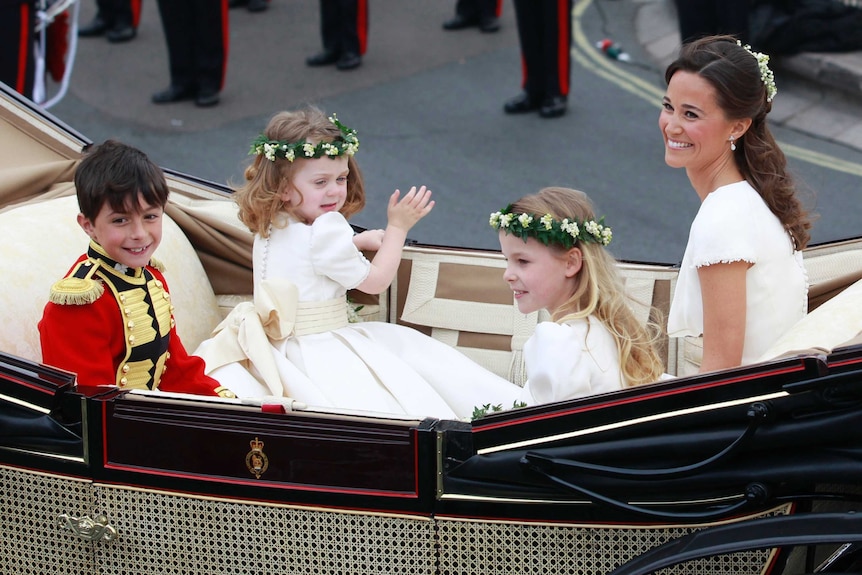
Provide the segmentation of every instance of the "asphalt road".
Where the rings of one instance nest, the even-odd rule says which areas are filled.
[[[372,0],[369,49],[362,67],[350,72],[305,67],[304,58],[320,48],[317,3],[311,0],[272,0],[269,11],[253,14],[241,9],[231,10],[230,33],[231,50],[222,104],[212,109],[198,109],[188,102],[163,106],[150,104],[149,94],[168,85],[167,58],[156,3],[145,1],[138,38],[128,44],[112,45],[101,39],[83,39],[79,44],[70,94],[49,111],[93,141],[114,137],[140,147],[162,166],[220,183],[240,181],[249,144],[273,113],[312,102],[358,130],[361,142],[358,158],[370,192],[367,208],[353,220],[364,227],[385,227],[385,204],[392,189],[424,184],[432,188],[438,207],[412,230],[410,238],[422,243],[497,249],[496,237],[487,224],[488,214],[522,195],[552,184],[575,187],[588,193],[615,232],[611,250],[619,259],[675,263],[681,258],[698,201],[683,172],[666,167],[657,121],[663,86],[661,70],[638,47],[633,22],[638,2],[627,0],[579,0],[575,10],[575,40],[569,114],[559,119],[503,115],[502,103],[520,90],[520,58],[512,4],[504,2],[501,32],[483,35],[476,30],[444,32],[439,25],[454,12],[454,0]],[[803,185],[811,190],[809,203],[821,214],[812,235],[815,242],[862,235],[862,208],[857,200],[862,176],[862,152],[799,132],[775,127],[776,137],[794,151],[789,163]],[[620,41],[633,57],[630,64],[610,60],[597,52],[593,44],[606,36]],[[83,0],[81,22],[88,22],[94,11],[93,1]]]

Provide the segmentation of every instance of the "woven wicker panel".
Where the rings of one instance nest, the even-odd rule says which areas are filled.
[[[76,517],[92,516],[90,503],[91,489],[90,482],[19,470],[0,466],[0,513],[4,519],[0,537],[0,573],[21,575],[78,574],[98,573],[93,564],[92,543],[85,542],[63,528],[58,516],[65,513]]]
[[[485,575],[509,575],[515,573],[522,575],[559,575],[608,573],[623,563],[669,540],[691,532],[689,528],[645,528],[595,527],[518,523],[492,523],[437,519],[441,550],[439,573],[443,575],[460,575],[466,573],[481,573]],[[761,551],[734,554],[689,562],[657,573],[686,575],[745,574],[761,574],[771,552]]]
[[[96,489],[98,503],[121,534],[117,540],[98,546],[96,551],[102,572],[149,575],[209,575],[272,574],[335,575],[372,573],[429,574],[434,572],[435,554],[432,521],[406,517],[344,513],[181,496],[157,492],[131,490],[98,485]]]
[[[0,511],[6,520],[0,551],[0,572],[26,575],[121,573],[131,575],[304,573],[313,575],[379,573],[456,575],[462,573],[511,574],[603,573],[669,539],[688,533],[690,528],[659,529],[486,522],[439,519],[432,521],[402,516],[349,513],[202,498],[100,485],[84,481],[0,467],[1,488]],[[730,555],[688,563],[665,572],[692,575],[761,573],[769,558],[768,551]],[[115,540],[87,543],[62,528],[58,518],[61,513],[78,516],[105,514],[119,535]]]

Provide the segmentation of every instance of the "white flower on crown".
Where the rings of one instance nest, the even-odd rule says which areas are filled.
[[[750,45],[746,44],[744,45],[737,39],[737,45],[739,45],[756,58],[760,72],[761,80],[765,84],[767,95],[767,102],[771,102],[777,93],[777,87],[774,80],[774,75],[772,71],[768,66],[770,58],[768,55],[760,52],[753,51]]]
[[[561,221],[561,229],[565,232],[572,236],[572,237],[577,240],[580,232],[579,227],[576,222],[570,221],[567,218]]]
[[[607,246],[612,240],[612,232],[611,228],[607,227],[603,227],[601,234],[601,241],[603,245]]]
[[[260,134],[252,143],[249,154],[256,155],[263,155],[267,160],[274,162],[279,158],[283,158],[293,163],[298,153],[306,158],[333,157],[344,155],[354,155],[359,148],[359,141],[355,130],[349,128],[340,123],[334,115],[328,119],[337,126],[342,136],[330,142],[322,142],[316,145],[304,140],[289,142],[271,139],[264,134]]]
[[[557,244],[570,248],[579,242],[596,243],[606,246],[610,243],[612,236],[611,229],[603,225],[603,217],[600,221],[588,220],[579,224],[577,220],[564,219],[558,222],[550,213],[542,216],[526,213],[511,213],[511,205],[503,210],[491,213],[489,219],[489,224],[495,229],[516,235],[526,241],[528,237],[534,237],[546,245]]]

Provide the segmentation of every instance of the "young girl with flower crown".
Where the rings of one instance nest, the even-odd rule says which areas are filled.
[[[552,322],[540,322],[523,349],[528,379],[521,400],[528,404],[559,401],[656,381],[662,377],[663,365],[655,347],[659,331],[655,324],[641,325],[633,314],[616,269],[616,262],[604,248],[612,239],[611,229],[595,218],[591,202],[583,192],[565,188],[545,188],[535,194],[524,197],[502,210],[491,215],[490,225],[499,231],[501,250],[507,261],[504,278],[512,290],[519,310],[525,314],[544,309],[551,313]]]
[[[253,250],[254,301],[238,305],[197,352],[205,359],[208,373],[241,396],[283,396],[308,405],[445,418],[467,418],[476,406],[491,402],[511,407],[522,389],[483,368],[456,350],[409,327],[383,322],[349,323],[346,291],[355,288],[374,295],[386,289],[395,277],[408,231],[434,208],[429,189],[413,187],[403,198],[397,190],[390,196],[386,230],[370,230],[356,235],[346,219],[363,208],[365,201],[363,181],[354,156],[359,145],[356,132],[343,125],[335,116],[327,118],[318,108],[276,114],[252,146],[255,159],[245,173],[246,182],[235,194],[241,220],[255,235]],[[369,262],[360,250],[377,251]]]

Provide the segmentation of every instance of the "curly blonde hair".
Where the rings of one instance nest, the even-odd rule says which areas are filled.
[[[576,246],[582,251],[582,266],[577,275],[577,284],[573,295],[561,306],[552,312],[552,320],[558,323],[595,315],[606,327],[612,335],[617,345],[624,386],[628,387],[658,381],[664,370],[664,364],[656,348],[663,332],[653,318],[644,326],[636,318],[629,305],[630,298],[626,293],[617,269],[617,262],[601,243],[578,242]],[[559,187],[549,187],[517,200],[511,207],[512,212],[535,214],[550,214],[557,220],[567,219],[580,221],[595,220],[594,208],[586,193],[577,190]],[[548,248],[558,250],[561,255],[566,251],[564,247],[553,244]],[[658,311],[653,309],[650,318],[658,317]]]
[[[285,205],[281,198],[282,193],[292,182],[298,164],[307,160],[298,158],[292,162],[281,158],[271,161],[263,155],[258,155],[244,173],[245,183],[235,190],[234,198],[239,207],[239,219],[254,233],[267,238],[271,226],[285,226],[287,221],[282,215],[293,215],[297,206]],[[341,130],[318,108],[310,106],[294,111],[283,111],[273,115],[263,133],[270,139],[294,142],[304,140],[314,142],[333,141],[342,136]],[[365,205],[365,194],[362,174],[355,159],[351,154],[348,158],[347,199],[340,211],[347,219],[359,212]]]

